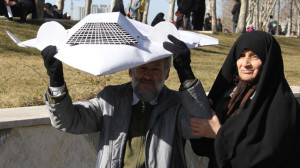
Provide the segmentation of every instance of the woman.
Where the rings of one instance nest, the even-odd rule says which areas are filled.
[[[194,152],[199,155],[210,156],[210,161],[209,167],[217,167],[221,168],[226,167],[240,168],[265,167],[287,167],[289,168],[300,167],[300,109],[299,104],[295,98],[284,76],[283,63],[280,46],[275,39],[270,34],[260,31],[254,31],[242,35],[237,39],[225,61],[216,79],[208,96],[213,110],[213,117],[209,120],[191,118],[191,124],[193,132],[196,136],[208,137],[191,141]]]

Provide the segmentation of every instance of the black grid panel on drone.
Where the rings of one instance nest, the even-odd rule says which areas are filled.
[[[114,44],[118,45],[122,44],[129,45],[133,45],[138,43],[138,41],[133,38],[130,34],[117,23],[100,22],[96,22],[94,23],[86,23],[78,30],[73,34],[67,42],[67,44],[75,45],[82,44]]]

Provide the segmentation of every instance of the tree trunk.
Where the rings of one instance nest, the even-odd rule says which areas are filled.
[[[217,28],[215,27],[217,27],[216,18],[216,0],[211,0],[212,8],[211,13],[212,11],[212,33],[216,33],[217,32]]]
[[[64,7],[64,0],[56,0],[56,4],[59,10],[63,13]]]
[[[44,10],[44,8],[45,0],[35,0],[37,11],[37,18],[43,18]]]
[[[277,0],[278,11],[277,12],[277,23],[278,23],[276,31],[276,35],[279,35],[280,34],[279,30],[279,26],[280,12],[280,0]]]
[[[149,11],[150,0],[145,0],[145,4],[143,17],[143,21],[142,22],[146,24],[147,24],[148,11]]]
[[[91,9],[92,0],[86,0],[85,12],[85,16],[87,16],[89,13],[90,15]]]
[[[290,16],[288,26],[287,32],[286,36],[291,36],[292,22],[293,16],[292,18],[293,14],[292,8],[293,4],[293,0],[290,0]]]
[[[211,16],[212,13],[212,0],[207,0],[206,13],[210,13]]]
[[[249,2],[248,9],[247,13],[248,13],[246,21],[246,27],[249,27],[247,26],[251,24],[256,25],[254,24],[256,19],[255,15],[256,7],[256,0],[250,0]]]
[[[300,3],[300,0],[299,2],[295,1],[293,2],[295,2],[295,6],[296,6],[298,13],[297,11],[298,14],[297,23],[298,21],[297,26],[297,33],[299,38],[300,36],[300,8],[298,3]]]
[[[116,3],[116,0],[111,0],[110,9],[110,11],[111,13]]]
[[[174,19],[174,14],[175,0],[169,0],[169,12],[168,21],[173,23]]]
[[[240,11],[238,23],[236,33],[242,33],[246,32],[246,24],[247,12],[248,4],[248,0],[242,0],[241,2],[241,6]]]
[[[259,4],[259,0],[257,0],[256,5],[256,19],[255,24],[256,30],[260,30],[260,14],[259,9],[260,11]]]

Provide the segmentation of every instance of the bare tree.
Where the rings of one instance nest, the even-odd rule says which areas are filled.
[[[299,38],[300,28],[300,0],[296,1],[294,1],[296,7],[298,12],[296,13],[298,13],[297,24],[297,33]]]
[[[175,0],[169,0],[169,13],[168,20],[169,22],[173,22],[174,20],[174,14]]]
[[[211,7],[212,17],[212,33],[216,33],[217,32],[217,28],[215,27],[217,27],[216,18],[216,0],[211,0],[211,5],[212,9]]]
[[[278,8],[277,13],[277,20],[279,24],[280,17],[280,0],[277,0],[277,4]],[[278,28],[276,30],[276,35],[279,35],[280,34],[279,30],[280,32],[279,27],[279,26],[278,24]]]
[[[43,18],[44,10],[44,8],[45,0],[35,0],[37,12],[37,18]]]
[[[286,36],[291,36],[292,23],[294,22],[292,22],[293,18],[293,14],[292,10],[293,4],[293,0],[290,0],[290,13],[289,17],[290,15],[288,27],[287,31],[288,29]]]
[[[223,0],[222,9],[222,14],[223,14],[221,19],[222,21],[224,31],[225,30],[227,29],[227,30],[231,31],[232,29],[232,17],[231,10],[234,4],[234,1],[230,0],[225,0],[224,2]]]
[[[116,3],[116,0],[111,0],[110,8],[110,12],[112,12],[114,7]]]
[[[206,11],[206,13],[208,13],[212,14],[212,1],[214,0],[207,0]]]
[[[246,31],[246,22],[247,12],[248,4],[248,0],[242,0],[241,2],[241,6],[240,11],[238,23],[236,33],[242,33]]]
[[[256,18],[254,24],[255,22],[254,28],[255,26],[258,31],[260,28],[260,13],[259,4],[259,0],[257,0],[256,5],[255,18]]]
[[[85,12],[85,16],[87,16],[89,13],[90,15],[91,9],[92,0],[86,0]]]
[[[254,23],[256,19],[256,12],[255,14],[256,10],[256,0],[249,0],[249,2],[248,9],[247,14],[248,12],[246,22],[246,27],[249,25]]]
[[[143,22],[142,20],[143,23],[147,24],[147,19],[149,10],[150,0],[145,0],[144,12],[143,17]]]
[[[56,0],[56,4],[59,10],[63,13],[64,7],[64,0]]]

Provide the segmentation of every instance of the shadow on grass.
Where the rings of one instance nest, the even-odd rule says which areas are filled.
[[[59,23],[64,27],[66,28],[64,29],[69,29],[75,25],[75,24],[79,22],[77,21],[61,19],[47,19],[43,18],[39,19],[27,19],[25,23],[21,22],[18,18],[13,18],[15,19],[10,21],[13,22],[20,24],[28,24],[33,25],[40,26],[44,23],[51,21],[55,21]]]
[[[281,46],[285,45],[291,47],[300,47],[299,43],[299,39],[292,37],[281,37],[284,38],[289,38],[289,40],[284,40],[280,38],[276,38],[276,39]]]
[[[38,50],[33,49],[25,48],[20,47],[15,44],[11,45],[4,45],[0,44],[0,48],[3,49],[3,54],[8,54],[4,51],[9,51],[9,53],[12,53],[8,55],[24,56],[29,55],[33,56],[34,55],[38,56],[40,55]]]
[[[42,25],[44,23],[51,21],[55,21],[61,24],[65,29],[69,29],[73,27],[77,22],[78,24],[78,21],[67,20],[63,19],[47,19],[41,18],[43,19],[38,19],[28,20],[27,22],[28,24],[37,25]]]
[[[205,53],[218,54],[225,54],[225,55],[228,53],[222,52],[214,51],[201,48],[196,48],[193,50],[200,51]]]

